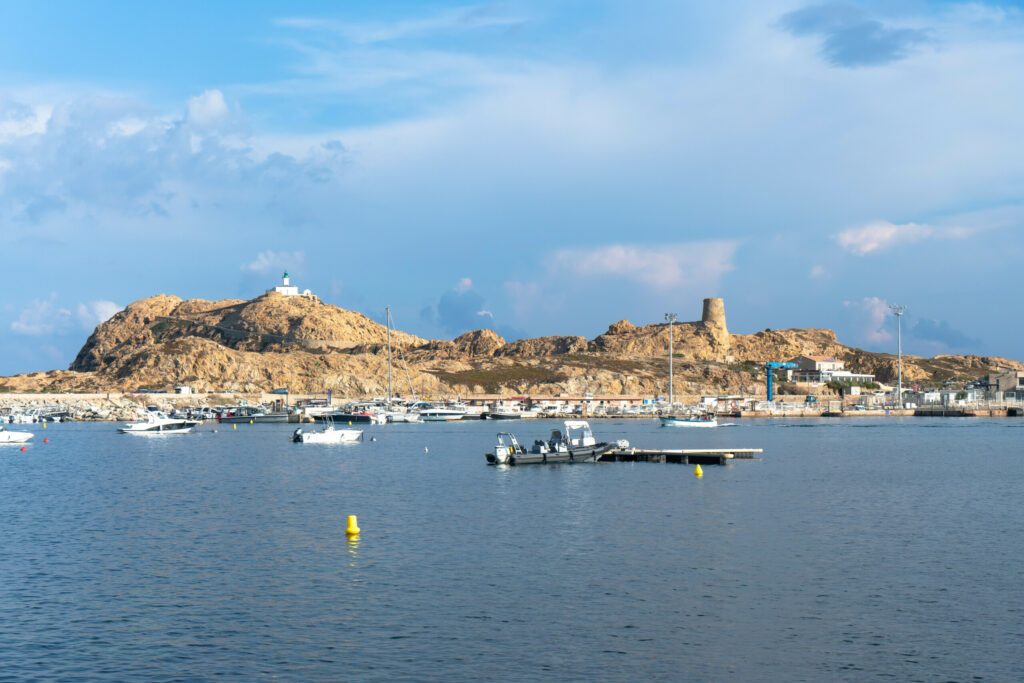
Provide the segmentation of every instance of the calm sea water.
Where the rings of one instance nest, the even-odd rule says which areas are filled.
[[[163,681],[489,680],[1024,681],[1024,420],[908,420],[750,421],[718,430],[664,429],[649,421],[595,421],[599,437],[665,447],[764,447],[764,459],[708,468],[699,481],[688,466],[643,463],[492,468],[483,459],[499,426],[491,422],[368,427],[366,443],[348,447],[292,445],[289,425],[259,425],[154,439],[118,435],[111,424],[66,424],[39,431],[29,452],[0,448],[0,680]],[[501,423],[527,441],[547,434],[555,422]],[[350,544],[343,534],[345,514],[358,514],[363,536]]]

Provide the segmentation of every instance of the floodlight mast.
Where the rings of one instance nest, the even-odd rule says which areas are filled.
[[[905,305],[890,304],[889,308],[897,319],[898,337],[898,382],[897,401],[899,409],[903,407],[902,390],[902,350],[901,327],[901,320],[907,309]]]
[[[664,318],[669,326],[669,405],[669,410],[672,411],[674,403],[673,360],[673,324],[677,319],[676,313],[665,313]]]

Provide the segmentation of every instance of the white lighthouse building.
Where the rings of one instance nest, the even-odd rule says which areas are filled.
[[[284,271],[281,284],[267,291],[267,293],[275,292],[284,296],[298,296],[299,292],[298,287],[290,284],[290,279],[288,273]]]

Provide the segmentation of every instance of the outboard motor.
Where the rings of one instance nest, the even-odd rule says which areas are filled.
[[[302,428],[300,427],[294,431],[292,440],[296,443],[302,443]]]

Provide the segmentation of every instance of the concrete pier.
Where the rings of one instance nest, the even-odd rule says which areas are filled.
[[[717,465],[726,465],[730,460],[739,459],[749,460],[762,453],[763,449],[740,448],[736,449],[649,449],[627,448],[608,451],[600,457],[599,462],[650,462],[684,464]]]

